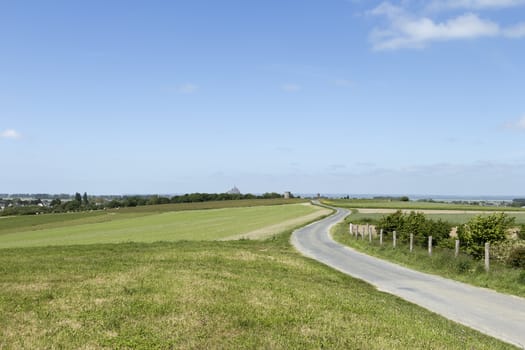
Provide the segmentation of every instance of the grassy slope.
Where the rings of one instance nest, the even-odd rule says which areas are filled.
[[[0,348],[135,348],[140,349],[163,348],[231,348],[314,349],[325,348],[360,349],[508,349],[512,347],[389,295],[377,291],[368,285],[301,256],[291,248],[288,242],[289,235],[282,235],[268,241],[194,242],[135,243],[38,248],[3,249],[0,259]]]
[[[64,227],[81,224],[112,221],[123,218],[177,211],[229,208],[276,205],[306,202],[306,200],[300,199],[258,199],[254,200],[240,200],[218,201],[153,205],[112,209],[105,211],[80,212],[37,215],[25,216],[0,217],[0,234],[60,227]]]
[[[125,241],[146,242],[182,240],[210,240],[222,238],[247,232],[290,219],[310,214],[316,211],[316,207],[299,204],[290,205],[246,207],[240,208],[230,208],[210,210],[199,210],[157,213],[150,213],[146,216],[143,212],[135,213],[108,213],[103,216],[86,217],[70,221],[68,226],[60,227],[62,223],[57,223],[58,227],[26,231],[4,232],[0,237],[0,248],[38,246],[127,242]]]

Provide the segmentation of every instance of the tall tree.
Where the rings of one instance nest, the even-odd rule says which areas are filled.
[[[82,197],[80,193],[76,192],[75,195],[75,201],[78,201],[76,202],[81,203],[82,199]]]
[[[89,204],[87,192],[84,192],[82,199],[83,199],[83,203],[86,207]]]

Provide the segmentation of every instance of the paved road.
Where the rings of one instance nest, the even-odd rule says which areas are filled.
[[[294,232],[291,239],[294,246],[305,255],[321,262],[351,276],[367,281],[382,291],[395,295],[455,321],[512,344],[525,349],[525,299],[498,293],[485,289],[471,286],[439,277],[414,271],[358,252],[334,241],[329,234],[329,229],[349,214],[348,210],[338,208],[336,214],[316,223],[307,226]]]

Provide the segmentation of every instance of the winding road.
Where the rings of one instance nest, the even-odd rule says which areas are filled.
[[[457,322],[504,341],[525,349],[525,299],[503,294],[436,276],[414,271],[364,254],[342,245],[334,241],[329,234],[331,227],[345,218],[350,212],[344,209],[335,208],[336,214],[297,230],[292,234],[291,243],[304,255],[310,257],[344,273],[368,282],[380,290],[397,296]]]

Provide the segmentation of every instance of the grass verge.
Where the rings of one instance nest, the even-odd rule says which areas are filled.
[[[373,287],[299,255],[290,245],[288,232],[265,241],[190,242],[132,243],[3,249],[0,260],[0,348],[76,348],[167,349],[206,348],[337,349],[510,349],[514,347],[455,323],[391,295],[379,292]]]
[[[507,267],[495,262],[491,262],[490,272],[485,272],[484,263],[464,254],[460,254],[459,258],[455,258],[453,250],[438,247],[434,247],[432,256],[429,256],[427,249],[415,246],[411,254],[407,243],[398,242],[397,248],[393,249],[390,237],[384,239],[384,243],[381,247],[376,237],[370,245],[368,239],[358,239],[348,234],[348,226],[350,222],[355,222],[352,215],[334,227],[332,233],[334,240],[368,254],[417,270],[438,275],[473,285],[488,288],[505,293],[525,297],[525,271],[521,269],[515,269]]]

